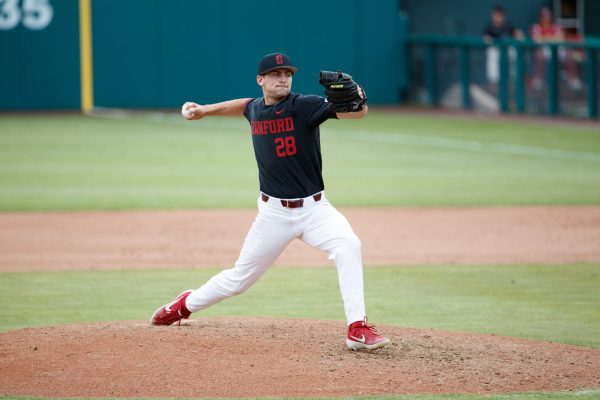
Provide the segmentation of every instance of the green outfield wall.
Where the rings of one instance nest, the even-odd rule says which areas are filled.
[[[93,104],[98,107],[147,108],[178,107],[185,99],[206,102],[260,95],[255,79],[257,62],[263,54],[279,51],[290,55],[299,68],[294,84],[295,91],[319,93],[318,74],[320,69],[343,69],[353,74],[358,81],[368,82],[368,95],[371,103],[386,104],[398,102],[400,86],[407,83],[397,71],[403,62],[400,50],[406,19],[399,14],[399,3],[394,0],[381,0],[375,3],[364,0],[306,0],[302,2],[213,0],[208,1],[110,0],[91,0],[91,19],[93,70]],[[2,0],[0,5],[0,50],[3,54],[0,72],[0,110],[80,108],[81,101],[81,83],[79,43],[79,2],[75,0]],[[46,25],[32,26],[31,20],[45,19]]]
[[[69,109],[80,108],[79,19],[77,2],[73,0],[44,0],[30,1],[2,0],[0,6],[0,109],[5,110],[36,109]]]
[[[323,93],[318,81],[319,70],[343,69],[365,85],[370,104],[379,105],[404,103],[469,108],[495,111],[597,118],[599,85],[597,68],[600,53],[591,35],[570,45],[569,57],[560,59],[564,44],[553,45],[555,56],[543,62],[536,58],[543,44],[527,41],[520,44],[519,63],[503,63],[499,56],[498,69],[503,72],[498,84],[486,76],[487,45],[479,37],[495,2],[487,0],[471,5],[467,13],[459,0],[445,0],[432,3],[409,0],[306,0],[302,2],[266,0],[126,0],[0,0],[0,111],[81,109],[87,112],[94,107],[143,109],[178,108],[185,100],[205,103],[262,95],[255,81],[257,61],[266,53],[286,52],[299,67],[292,90],[304,93]],[[533,0],[525,4],[517,0],[505,0],[511,21],[527,33],[541,6],[550,5],[550,0]],[[587,33],[598,32],[599,24],[588,19],[597,8],[591,0],[583,1]],[[423,39],[434,33],[443,41],[423,43]],[[448,38],[457,43],[469,42],[469,46],[447,45]]]

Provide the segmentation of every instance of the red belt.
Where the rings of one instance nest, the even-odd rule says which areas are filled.
[[[304,199],[292,200],[285,200],[281,199],[281,204],[283,207],[290,208],[299,208],[303,207],[304,203]],[[316,203],[317,202],[321,200],[322,196],[322,192],[320,192],[312,196],[312,197]],[[263,202],[268,202],[268,201],[270,197],[267,195],[263,193],[261,193]]]

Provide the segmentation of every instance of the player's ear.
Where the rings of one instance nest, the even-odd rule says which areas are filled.
[[[256,80],[257,80],[257,84],[262,87],[263,85],[264,79],[264,75],[257,75]]]

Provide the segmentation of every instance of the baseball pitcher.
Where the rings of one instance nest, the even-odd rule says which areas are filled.
[[[320,77],[326,97],[291,93],[292,77],[298,71],[288,56],[280,52],[263,56],[259,63],[256,80],[262,91],[263,97],[238,99],[207,105],[187,102],[182,105],[182,115],[188,120],[197,120],[209,116],[244,116],[249,122],[259,175],[260,193],[257,200],[258,214],[246,237],[238,259],[233,268],[222,271],[196,290],[186,290],[173,301],[157,309],[151,320],[152,325],[171,325],[189,317],[191,313],[202,310],[227,298],[244,292],[262,276],[293,239],[299,239],[325,252],[336,265],[347,323],[346,345],[352,350],[380,348],[389,344],[390,340],[378,334],[373,325],[367,324],[364,298],[361,244],[346,218],[331,205],[325,195],[322,168],[319,125],[329,119],[346,118],[362,118],[368,113],[367,100],[364,90],[349,75],[342,72],[322,71]]]

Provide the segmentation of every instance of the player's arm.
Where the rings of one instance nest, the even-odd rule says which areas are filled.
[[[244,111],[247,104],[251,99],[249,98],[243,98],[212,104],[202,105],[192,102],[187,102],[182,105],[182,114],[185,119],[190,120],[197,120],[209,116],[243,116]]]
[[[368,111],[368,106],[364,105],[362,110],[361,111],[353,112],[340,113],[336,113],[337,118],[340,119],[358,119],[362,118],[367,115]]]

